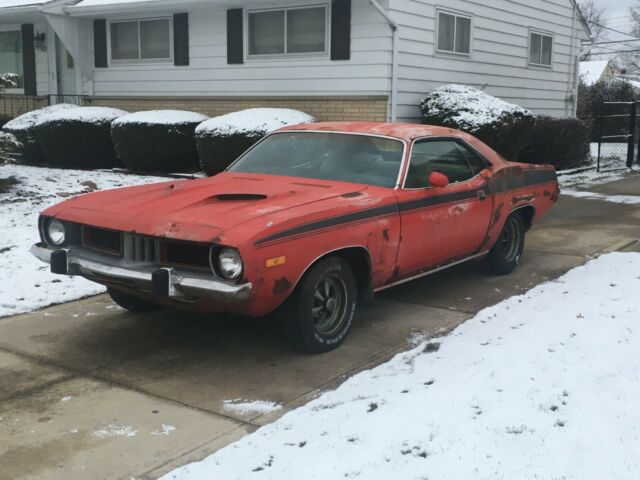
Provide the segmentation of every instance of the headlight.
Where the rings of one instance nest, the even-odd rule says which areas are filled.
[[[46,229],[47,238],[51,244],[55,246],[59,246],[63,245],[66,239],[66,232],[63,223],[56,219],[51,219],[48,223]]]
[[[240,278],[243,268],[242,260],[238,251],[231,248],[223,248],[220,252],[218,258],[218,265],[219,271],[222,277],[229,280],[236,280]]]

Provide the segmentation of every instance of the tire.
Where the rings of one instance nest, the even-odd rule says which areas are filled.
[[[505,275],[511,273],[518,265],[521,259],[524,247],[524,240],[526,228],[522,216],[519,212],[513,212],[507,219],[500,235],[492,248],[486,258],[486,264],[489,271],[496,275]]]
[[[313,266],[305,275],[279,312],[278,317],[285,334],[296,347],[307,353],[323,353],[334,349],[342,343],[350,329],[358,306],[358,292],[357,281],[349,264],[339,257],[330,257]]]
[[[115,289],[108,287],[108,292],[112,300],[121,307],[131,312],[138,313],[144,313],[159,310],[161,306]]]

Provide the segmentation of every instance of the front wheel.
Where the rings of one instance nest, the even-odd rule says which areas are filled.
[[[160,309],[160,305],[147,301],[108,286],[108,292],[112,300],[121,307],[129,311],[139,313],[151,312]]]
[[[490,272],[497,275],[503,275],[511,273],[518,265],[522,256],[524,247],[525,225],[522,216],[519,212],[513,212],[507,219],[500,235],[493,247],[490,251],[486,258],[486,263]]]
[[[352,324],[357,309],[358,295],[357,282],[349,264],[339,257],[331,257],[316,264],[307,272],[294,292],[279,311],[280,320],[287,336],[299,348],[309,353],[320,353],[332,350],[343,342]]]

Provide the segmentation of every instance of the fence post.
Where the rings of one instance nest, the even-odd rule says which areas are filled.
[[[635,137],[636,115],[636,102],[632,102],[630,105],[629,128],[627,159],[627,168],[631,168],[633,164],[635,149]]]
[[[636,163],[639,164],[640,164],[640,135],[639,133],[637,140],[637,150]],[[637,110],[637,106],[638,102],[636,102],[636,116],[639,112]],[[636,117],[636,123],[637,121],[637,115]],[[637,122],[636,125],[637,127]]]
[[[599,112],[598,136],[597,162],[596,170],[599,174],[600,170],[601,149],[602,141],[603,125],[603,121],[604,101],[600,101]]]

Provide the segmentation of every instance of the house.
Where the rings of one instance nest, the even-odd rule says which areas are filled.
[[[180,108],[215,115],[252,106],[284,106],[303,110],[322,120],[419,120],[419,101],[426,92],[444,83],[462,83],[482,88],[487,92],[537,112],[564,118],[575,113],[579,47],[590,33],[573,0],[526,1],[522,0],[448,0],[131,0],[0,0],[0,73],[11,70],[22,74],[21,86],[7,93],[30,96],[64,95],[66,101],[81,95],[85,104],[114,106],[130,110]]]
[[[594,85],[595,83],[602,82],[607,82],[613,79],[616,74],[616,69],[611,60],[596,60],[592,61],[584,61],[580,62],[580,79],[588,86]]]

